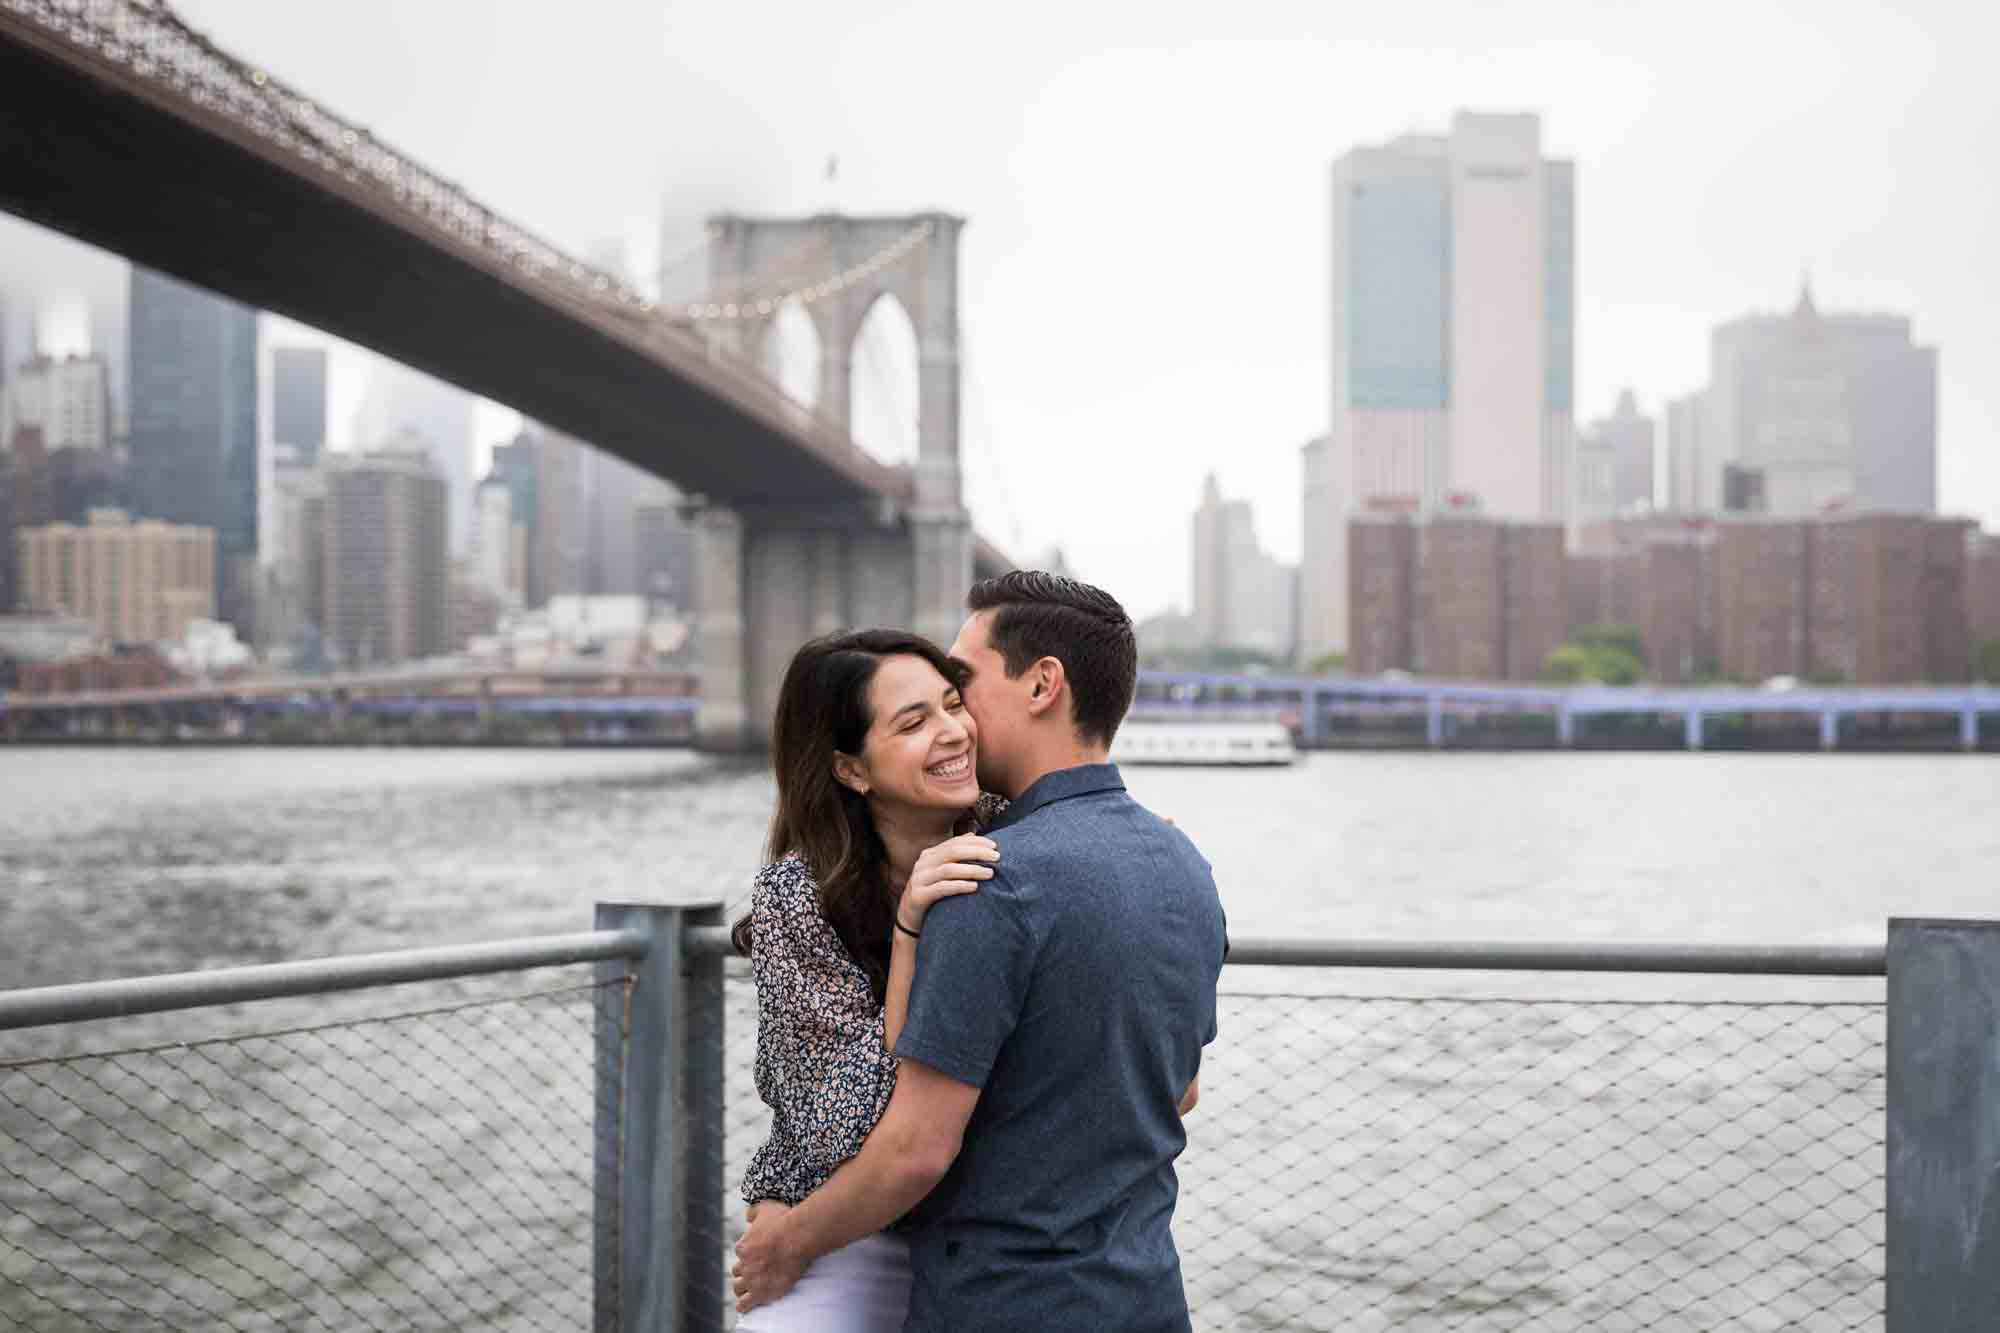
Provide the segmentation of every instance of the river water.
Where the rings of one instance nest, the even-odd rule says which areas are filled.
[[[1532,1327],[1690,1327],[1868,1326],[1879,1295],[1879,984],[1787,985],[1230,970],[1223,1028],[1192,1125],[1180,1233],[1201,1328]],[[678,752],[0,748],[0,988],[583,929],[597,900],[740,900],[756,864],[772,788],[763,770]],[[2000,905],[2000,764],[1956,755],[1366,753],[1313,755],[1289,771],[1129,770],[1136,796],[1179,821],[1212,860],[1236,935],[1838,943],[1879,942],[1889,915],[1992,916]],[[214,1259],[196,1219],[164,1239],[133,1232],[147,1200],[102,1182],[125,1159],[130,1060],[0,1070],[0,1133],[18,1136],[0,1185],[0,1322],[28,1328],[205,1326],[164,1313],[182,1299],[227,1328],[285,1327],[273,1267],[320,1274],[285,1298],[330,1326],[564,1326],[569,1308],[424,1299],[422,1318],[377,1290],[389,1279],[408,1299],[464,1275],[424,1256],[445,1223],[421,1213],[387,1228],[351,1200],[399,1196],[323,1145],[304,1176],[339,1168],[341,1205],[408,1256],[405,1272],[335,1282],[313,1252],[250,1234]],[[151,1172],[214,1184],[268,1178],[282,1151],[252,1144],[251,1127],[333,1117],[335,1094],[296,1081],[345,1059],[381,1078],[382,1060],[319,1036],[262,1068],[239,1099],[185,1068],[145,1067],[214,1137]],[[0,1037],[0,1060],[188,1040],[178,1019]],[[746,1079],[748,991],[732,987],[730,1158],[739,1161],[758,1131]],[[587,1045],[590,999],[537,999],[501,1027]],[[589,1252],[588,1227],[541,1202],[512,1245]],[[223,1275],[196,1292],[128,1274],[138,1253],[186,1264],[191,1252]],[[389,1077],[371,1107],[416,1117],[436,1084]],[[319,1011],[293,1002],[241,1012],[235,1031],[308,1023]],[[75,1223],[61,1255],[33,1252],[53,1207]],[[474,1185],[426,1166],[436,1190],[457,1198]],[[481,1043],[476,1026],[438,1048],[440,1060]],[[511,1265],[498,1241],[479,1286]],[[456,1109],[425,1130],[447,1142]]]

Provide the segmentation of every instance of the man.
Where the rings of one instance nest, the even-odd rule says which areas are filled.
[[[1170,1225],[1178,1188],[1173,1162],[1186,1143],[1181,1118],[1196,1100],[1201,1048],[1215,1037],[1215,988],[1225,950],[1224,919],[1209,868],[1184,835],[1131,800],[1107,751],[1136,690],[1136,644],[1131,620],[1109,594],[1062,576],[1019,571],[977,584],[952,654],[972,672],[963,695],[978,728],[980,785],[1013,803],[990,832],[1001,858],[978,892],[938,902],[924,919],[908,1017],[896,1047],[901,1066],[892,1102],[859,1153],[797,1208],[762,1207],[739,1246],[735,1288],[745,1309],[777,1298],[814,1259],[888,1226],[913,1208],[911,1332],[1183,1333],[1191,1327]]]

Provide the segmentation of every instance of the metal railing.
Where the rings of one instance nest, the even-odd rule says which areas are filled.
[[[1185,1155],[1176,1230],[1197,1329],[1703,1329],[1746,1327],[1972,1329],[2000,1297],[2000,1207],[1990,1198],[2000,1141],[2000,925],[1893,921],[1886,950],[1236,941]],[[58,1031],[65,1049],[0,1060],[0,1322],[25,1329],[501,1328],[716,1329],[730,1326],[723,1276],[742,1213],[732,1188],[766,1124],[751,1081],[756,998],[713,909],[604,905],[590,934],[0,994],[0,1030]],[[1670,999],[1385,994],[1354,968],[1731,974],[1756,987],[1798,977],[1887,977],[1886,999],[1703,995]],[[206,1006],[424,984],[461,988],[395,1009],[191,1036],[185,1015]],[[172,1014],[141,1043],[79,1051],[75,1023]]]

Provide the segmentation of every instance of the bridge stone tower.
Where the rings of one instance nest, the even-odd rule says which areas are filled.
[[[973,538],[962,494],[960,452],[961,363],[958,312],[958,241],[965,220],[938,212],[906,216],[769,219],[722,216],[710,220],[709,289],[728,300],[737,317],[704,324],[712,344],[723,354],[754,360],[782,308],[770,291],[792,292],[813,323],[820,347],[815,415],[845,436],[852,431],[852,368],[856,338],[876,301],[893,294],[914,325],[919,358],[918,452],[908,503],[836,501],[804,508],[706,507],[697,519],[702,691],[699,740],[707,748],[730,749],[765,741],[784,668],[800,642],[844,627],[907,626],[947,646],[963,620],[963,598],[972,578]]]

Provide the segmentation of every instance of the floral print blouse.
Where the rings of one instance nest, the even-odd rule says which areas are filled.
[[[854,961],[821,910],[817,881],[803,859],[792,854],[761,869],[754,879],[752,901],[752,968],[758,1001],[758,1036],[754,1070],[758,1094],[772,1112],[770,1135],[753,1156],[740,1188],[746,1203],[768,1198],[795,1205],[824,1183],[843,1162],[855,1155],[886,1109],[896,1083],[897,1061],[885,1049],[883,1012],[860,965]],[[984,832],[1006,810],[1007,801],[987,793],[971,811],[971,827]]]
[[[772,1111],[770,1136],[753,1156],[740,1189],[746,1203],[769,1198],[795,1205],[825,1182],[842,1162],[855,1154],[886,1108],[895,1085],[897,1064],[884,1047],[883,1015],[862,968],[854,961],[821,911],[817,881],[800,857],[788,856],[757,873],[752,896],[752,967],[759,1004],[755,1080],[759,1095]]]

